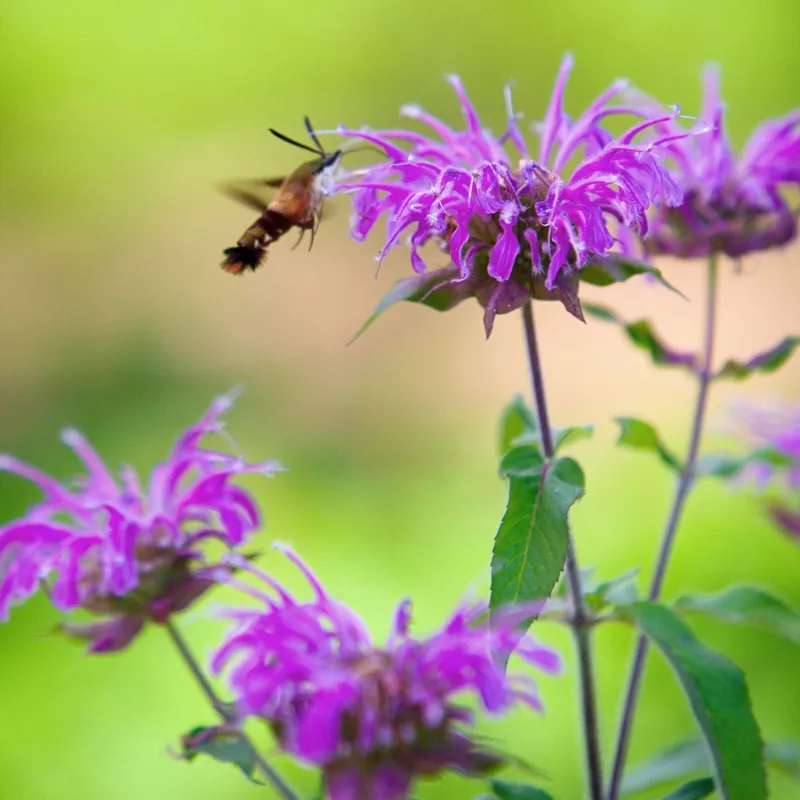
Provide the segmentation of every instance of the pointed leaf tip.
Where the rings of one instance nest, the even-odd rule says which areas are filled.
[[[755,373],[767,374],[776,371],[789,359],[800,344],[800,336],[789,336],[773,347],[752,357],[746,361],[728,360],[713,376],[715,380],[743,380]]]
[[[680,464],[678,460],[663,443],[654,427],[648,423],[632,417],[619,417],[614,420],[620,425],[620,433],[617,444],[637,449],[649,450],[657,454],[662,462],[671,469],[675,471],[680,471]]]
[[[644,262],[618,254],[614,254],[603,257],[597,257],[579,271],[580,279],[584,282],[597,286],[607,286],[617,283],[624,282],[638,275],[648,275],[669,290],[677,294],[685,300],[689,300],[686,296],[666,280],[660,270]]]
[[[254,776],[256,771],[257,757],[252,745],[239,731],[221,726],[208,727],[200,726],[193,729],[181,738],[182,750],[182,757],[189,762],[199,755],[207,755],[218,761],[235,765],[245,776],[248,780],[255,784],[262,785]]]
[[[551,794],[538,787],[517,783],[513,783],[497,779],[493,779],[490,784],[493,795],[500,800],[554,800]]]
[[[707,777],[693,780],[680,787],[665,797],[664,800],[702,800],[712,794],[715,790],[715,784],[712,778]]]
[[[448,268],[410,277],[396,282],[379,302],[371,315],[348,343],[349,345],[356,341],[364,332],[382,313],[395,304],[401,302],[419,303],[439,311],[445,311],[455,307],[470,296],[472,290],[457,279],[461,276],[459,270],[453,267]]]
[[[747,586],[734,586],[719,594],[705,595],[686,595],[679,598],[674,605],[677,611],[700,613],[734,624],[742,624],[765,628],[794,642],[800,643],[800,612],[793,609],[785,602],[766,591],[757,587]]]
[[[655,332],[651,323],[643,319],[628,323],[612,310],[605,306],[593,303],[584,303],[583,308],[588,315],[600,320],[618,325],[634,345],[648,353],[653,363],[659,366],[677,366],[685,368],[696,374],[698,367],[697,356],[693,353],[676,350],[665,343]]]

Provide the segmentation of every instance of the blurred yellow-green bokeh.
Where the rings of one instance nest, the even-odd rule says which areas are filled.
[[[434,0],[336,2],[265,0],[4,0],[0,33],[1,224],[0,228],[0,448],[66,478],[77,466],[56,436],[62,424],[79,425],[113,465],[130,462],[144,469],[163,456],[179,430],[197,417],[213,395],[241,383],[248,389],[230,416],[229,429],[250,457],[281,459],[292,471],[256,488],[269,514],[260,547],[273,538],[293,543],[339,597],[359,609],[380,636],[399,597],[413,595],[419,630],[436,626],[465,590],[485,591],[492,538],[504,507],[505,487],[496,476],[495,420],[505,402],[528,385],[518,318],[502,317],[487,344],[476,305],[468,304],[443,317],[423,308],[394,308],[354,345],[345,345],[383,292],[406,270],[405,253],[394,253],[374,281],[376,241],[359,246],[347,240],[345,208],[322,229],[311,254],[281,241],[260,273],[235,280],[217,269],[221,251],[249,224],[251,214],[214,190],[227,177],[276,175],[297,164],[298,153],[267,134],[270,126],[300,137],[304,113],[322,130],[344,123],[390,126],[401,103],[416,102],[455,124],[459,113],[442,73],[460,73],[488,125],[503,125],[502,85],[514,78],[516,105],[532,120],[540,118],[562,53],[577,56],[566,105],[576,112],[618,75],[696,114],[701,64],[720,61],[732,139],[739,145],[756,122],[800,105],[800,7],[795,0],[485,2]],[[269,797],[269,790],[248,785],[231,767],[170,759],[181,732],[213,719],[162,632],[154,628],[120,656],[85,658],[78,647],[50,634],[57,617],[38,597],[0,626],[0,799],[5,800],[153,800]],[[630,414],[653,420],[676,448],[684,448],[693,388],[683,375],[653,369],[610,327],[582,325],[549,303],[538,313],[554,423],[596,423],[598,435],[574,450],[587,472],[588,492],[572,516],[582,562],[610,576],[643,564],[645,585],[672,489],[667,474],[644,454],[614,450],[613,415]],[[704,482],[689,502],[666,587],[667,597],[742,580],[767,585],[800,605],[800,550],[768,526],[754,500]],[[719,356],[745,355],[798,331],[800,251],[797,247],[723,268]],[[569,656],[566,677],[540,681],[547,713],[487,723],[483,730],[548,774],[550,791],[563,800],[581,797],[580,753],[571,644],[563,632],[543,623],[535,631]],[[697,631],[746,670],[765,737],[800,737],[800,661],[797,648],[769,635],[698,622]],[[662,266],[691,303],[646,283],[594,293],[629,317],[651,316],[671,342],[688,348],[698,337],[703,267],[665,261]],[[632,744],[633,760],[692,735],[690,714],[666,666],[652,658]],[[597,634],[604,746],[609,752],[632,641],[630,631],[609,626]],[[798,397],[800,360],[775,375],[719,389],[711,405],[711,442],[722,443],[725,405],[734,397]],[[205,656],[221,632],[208,613],[215,599],[182,620],[192,644]],[[0,520],[20,514],[37,495],[19,479],[0,475]],[[419,787],[419,798],[469,798],[481,792],[480,784],[450,779]],[[772,775],[773,798],[800,798],[788,779]],[[280,762],[291,779],[310,792],[312,775]],[[262,562],[285,576],[290,572],[270,553]]]

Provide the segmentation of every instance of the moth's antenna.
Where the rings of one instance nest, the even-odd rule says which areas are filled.
[[[312,140],[318,148],[320,154],[325,154],[325,150],[322,146],[315,132],[308,116],[304,116],[304,121],[306,128]]]
[[[326,154],[321,150],[317,150],[309,146],[291,138],[281,133],[274,129],[269,128],[270,133],[271,133],[278,138],[294,146],[315,153],[317,156]]]

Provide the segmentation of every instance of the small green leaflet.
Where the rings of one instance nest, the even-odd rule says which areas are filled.
[[[596,257],[593,262],[579,270],[579,276],[582,282],[597,286],[606,286],[626,281],[630,278],[638,275],[647,274],[656,279],[661,285],[686,299],[682,293],[666,281],[661,271],[643,262],[617,254],[603,257]]]
[[[522,395],[517,395],[506,407],[502,413],[500,420],[499,449],[501,458],[515,445],[530,444],[541,445],[541,438],[537,419],[533,411],[526,403]],[[594,427],[589,425],[552,428],[553,448],[555,453],[565,446],[583,440],[591,438],[594,432]]]
[[[712,794],[716,790],[713,778],[702,778],[688,782],[664,798],[664,800],[701,800]]]
[[[800,613],[792,608],[782,600],[759,588],[748,586],[737,586],[715,595],[689,595],[681,597],[675,602],[674,607],[677,611],[702,613],[732,623],[744,624],[766,628],[796,643],[800,643]]]
[[[660,366],[677,366],[685,368],[694,373],[697,371],[697,358],[695,354],[676,350],[665,344],[654,331],[650,322],[644,319],[628,323],[620,317],[612,310],[602,305],[585,302],[583,306],[584,313],[597,319],[615,324],[622,328],[628,338],[634,345],[648,353],[653,363]]]
[[[693,740],[678,744],[647,761],[632,767],[626,774],[622,784],[622,794],[627,796],[703,773],[710,769],[710,761],[705,743],[700,740]],[[765,743],[765,759],[768,766],[800,780],[800,743],[789,740]]]
[[[770,373],[775,371],[789,359],[800,343],[800,336],[789,336],[772,348],[757,355],[745,362],[733,360],[727,361],[713,377],[717,380],[723,379],[742,380],[757,372],[762,373]]]
[[[380,301],[369,318],[351,339],[350,343],[354,342],[381,314],[394,304],[405,301],[424,305],[439,311],[444,311],[455,307],[471,295],[471,289],[467,289],[465,283],[454,282],[460,275],[459,270],[453,266],[444,269],[410,277],[396,282]]]
[[[509,479],[509,496],[506,510],[495,539],[491,568],[491,608],[497,608],[508,603],[519,604],[549,598],[561,573],[566,555],[568,531],[568,510],[584,492],[584,478],[581,468],[572,458],[561,458],[547,464],[536,446],[521,445],[511,449],[501,461],[500,475]]]
[[[727,659],[705,647],[674,611],[656,603],[638,602],[618,609],[625,615],[629,616],[649,639],[658,646],[674,670],[686,694],[710,755],[717,790],[724,800],[766,800],[767,792],[763,746],[751,705],[745,678],[740,669]]]
[[[622,784],[622,795],[635,794],[648,789],[664,785],[708,770],[710,763],[706,746],[701,740],[693,740],[675,745],[657,756],[626,771]]]
[[[664,464],[676,472],[680,470],[680,465],[677,459],[664,445],[654,427],[648,423],[632,417],[619,417],[614,420],[620,425],[620,433],[617,444],[637,449],[649,450],[656,453]]]
[[[226,728],[222,726],[206,727],[200,726],[193,729],[181,739],[183,758],[189,761],[202,754],[207,755],[222,763],[230,763],[238,767],[241,771],[251,782],[261,785],[254,777],[256,766],[256,755],[250,743],[239,731]]]
[[[499,444],[499,453],[501,457],[507,453],[519,437],[526,436],[538,438],[539,432],[538,423],[533,412],[526,403],[522,395],[516,395],[512,401],[506,406],[501,415],[500,421]]]
[[[562,447],[575,442],[592,438],[594,431],[594,425],[587,424],[582,426],[572,426],[564,428],[554,428],[552,432],[553,438],[554,453],[559,452]]]
[[[627,605],[638,600],[638,594],[634,581],[639,572],[638,568],[610,580],[598,581],[595,575],[596,570],[592,568],[580,569],[581,585],[585,602],[588,608],[595,613],[599,613],[612,605]],[[552,608],[558,611],[563,610],[561,605],[553,602],[557,598],[566,598],[568,593],[566,582],[562,577],[547,607],[548,612]]]
[[[800,742],[789,740],[780,740],[782,741],[771,742],[766,744],[766,755],[767,763],[772,767],[791,776],[800,781]]]
[[[699,457],[696,467],[696,474],[702,476],[711,476],[726,479],[733,478],[746,467],[752,464],[766,463],[778,469],[782,469],[790,466],[795,462],[792,458],[784,453],[770,448],[760,448],[744,456],[735,456],[724,454],[707,454]]]
[[[500,800],[554,800],[552,795],[540,788],[523,784],[506,782],[498,779],[493,779],[490,784],[494,796]]]

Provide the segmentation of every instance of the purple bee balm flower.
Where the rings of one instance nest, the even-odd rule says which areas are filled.
[[[800,108],[781,118],[757,126],[738,158],[727,139],[724,124],[725,107],[720,98],[718,67],[707,67],[703,75],[703,100],[701,118],[715,127],[709,135],[673,141],[666,146],[671,161],[670,170],[674,180],[685,194],[684,202],[676,208],[658,210],[651,219],[651,234],[645,245],[648,252],[671,254],[686,258],[704,257],[718,252],[737,258],[749,253],[784,245],[796,237],[798,211],[792,209],[781,193],[785,187],[800,186]],[[675,126],[665,122],[658,130],[658,136],[668,136]],[[652,105],[653,114],[658,112],[657,106]]]
[[[200,447],[200,440],[207,434],[219,432],[224,428],[218,417],[233,404],[234,394],[218,397],[200,421],[179,438],[168,459],[154,468],[147,486],[142,486],[133,468],[123,466],[117,479],[82,435],[67,429],[61,437],[83,463],[87,473],[73,489],[38,470],[9,456],[0,456],[0,468],[29,480],[43,490],[44,498],[24,516],[0,528],[0,620],[7,620],[11,606],[22,602],[42,587],[60,611],[83,609],[101,618],[96,623],[63,625],[67,632],[89,642],[89,652],[112,652],[126,647],[149,620],[159,622],[184,609],[216,583],[229,577],[229,569],[207,561],[203,548],[211,539],[231,548],[240,547],[260,525],[260,514],[252,495],[232,483],[233,478],[251,472],[272,476],[279,468],[275,463],[247,464],[241,458]]]
[[[579,270],[621,244],[609,226],[645,236],[648,232],[646,214],[652,203],[679,205],[683,195],[659,159],[659,150],[671,141],[691,134],[682,130],[641,143],[640,135],[678,116],[677,110],[640,122],[616,139],[601,126],[608,116],[624,114],[644,117],[640,108],[610,104],[628,85],[618,80],[573,122],[563,110],[562,101],[573,58],[564,58],[545,119],[539,127],[540,145],[537,159],[532,158],[511,103],[510,88],[506,89],[507,129],[498,137],[484,129],[458,77],[449,76],[466,121],[466,130],[457,132],[417,107],[405,107],[401,112],[429,127],[432,136],[406,130],[358,131],[339,128],[339,134],[364,140],[384,150],[390,161],[345,174],[335,191],[352,193],[354,216],[352,236],[362,242],[382,215],[387,218],[387,236],[379,258],[401,242],[401,236],[410,229],[411,265],[418,275],[428,269],[419,249],[431,240],[448,254],[452,267],[440,271],[441,281],[435,290],[448,285],[459,301],[474,295],[485,309],[485,324],[488,337],[496,314],[516,310],[531,298],[560,300],[575,317],[583,318],[576,292]],[[508,156],[506,145],[518,152],[515,160]],[[571,172],[566,164],[580,158]]]
[[[514,630],[532,612],[530,607],[493,617],[490,627],[484,605],[461,605],[439,631],[425,638],[410,637],[411,606],[408,600],[398,605],[387,644],[376,646],[361,619],[348,607],[331,598],[307,566],[289,548],[279,547],[300,569],[314,592],[312,601],[297,601],[284,587],[246,562],[239,565],[267,584],[270,594],[239,584],[263,604],[262,609],[228,612],[234,621],[232,632],[213,658],[212,669],[217,673],[226,671],[241,715],[260,717],[270,725],[282,750],[322,769],[326,798],[333,800],[399,800],[406,797],[415,779],[449,770],[477,776],[501,766],[503,758],[482,748],[468,732],[474,720],[471,711],[456,702],[457,695],[473,695],[488,713],[500,714],[520,702],[539,710],[541,706],[535,687],[528,677],[506,675],[504,664],[512,651],[545,673],[556,674],[561,666],[557,654]]]

